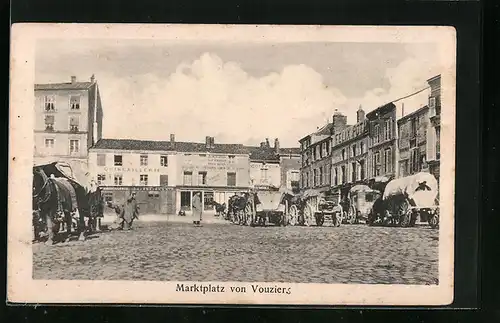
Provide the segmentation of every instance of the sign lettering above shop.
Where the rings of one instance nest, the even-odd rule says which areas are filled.
[[[143,173],[150,172],[160,172],[160,169],[158,168],[152,168],[142,167],[138,168],[118,167],[104,167],[104,171],[107,172],[112,172],[110,171],[117,172],[139,172]]]

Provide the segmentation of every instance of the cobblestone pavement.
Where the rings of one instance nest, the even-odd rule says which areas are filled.
[[[39,243],[33,245],[33,274],[35,279],[61,279],[215,281],[323,283],[438,284],[438,231],[425,226],[410,228],[369,227],[365,225],[344,225],[340,227],[249,227],[227,224],[207,224],[202,227],[195,227],[186,223],[140,223],[130,232],[117,231],[100,233],[83,242],[74,241],[48,246]]]

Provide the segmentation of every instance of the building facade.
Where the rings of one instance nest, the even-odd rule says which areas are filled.
[[[431,91],[429,98],[429,112],[430,124],[428,138],[428,142],[427,161],[429,168],[429,172],[435,176],[439,183],[440,171],[440,142],[441,120],[441,76],[438,75],[428,80]]]
[[[368,176],[368,160],[369,134],[369,124],[365,117],[365,111],[360,107],[357,112],[357,123],[354,125],[350,125],[339,131],[336,131],[333,136],[332,153],[332,185],[334,193],[340,198],[342,188],[351,186],[366,180]]]
[[[206,143],[199,143],[181,142],[175,144],[175,149],[177,153],[177,182],[174,183],[176,191],[176,212],[181,209],[188,214],[192,211],[192,201],[194,194],[200,191],[201,195],[203,208],[205,212],[213,212],[214,208],[212,202],[227,203],[230,197],[236,193],[247,191],[249,186],[249,156],[247,151],[243,145],[235,144],[215,144],[214,137],[206,137]]]
[[[368,173],[368,179],[373,179],[379,177],[395,178],[396,174],[397,164],[396,118],[396,106],[391,102],[368,113],[366,116],[369,126],[369,138],[370,136],[368,151],[368,165],[367,169]]]
[[[59,161],[68,163],[72,168],[76,179],[84,185],[88,185],[88,149],[102,137],[102,129],[103,111],[97,83],[93,75],[88,82],[79,82],[73,75],[69,83],[35,84],[34,90],[35,100],[34,155],[34,164],[44,164]]]
[[[291,152],[297,153],[297,149],[289,148],[279,150],[279,142],[277,148],[264,144],[259,147],[250,147],[239,144],[216,144],[214,138],[207,136],[205,143],[187,142],[177,142],[173,133],[168,141],[124,140],[118,139],[101,139],[89,150],[90,175],[103,190],[106,200],[121,205],[132,192],[136,192],[138,202],[143,213],[177,214],[181,210],[187,214],[191,214],[193,195],[200,192],[204,211],[209,214],[215,212],[213,202],[227,204],[230,197],[235,194],[245,192],[252,188],[280,188],[282,184],[282,176],[281,159],[287,158],[298,163],[299,156],[291,157]],[[299,168],[293,168],[293,163],[288,161],[285,173],[299,172]],[[292,174],[287,180],[295,179]],[[289,153],[285,157],[281,152]]]
[[[89,149],[89,169],[90,177],[102,188],[106,201],[121,205],[132,192],[136,192],[139,205],[142,213],[171,213],[175,211],[175,195],[174,188],[177,174],[176,169],[177,156],[170,142],[164,142],[136,140],[102,139]]]
[[[397,121],[398,127],[398,146],[399,150],[398,159],[398,170],[397,177],[403,177],[408,176],[423,171],[427,171],[427,162],[426,162],[428,146],[428,140],[427,140],[429,124],[429,108],[425,106],[416,111],[403,117]]]

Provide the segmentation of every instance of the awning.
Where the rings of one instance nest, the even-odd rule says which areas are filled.
[[[421,172],[410,176],[395,179],[388,183],[383,194],[383,199],[386,199],[392,196],[401,195],[406,195],[409,199],[413,199],[418,206],[426,206],[433,205],[438,193],[438,184],[436,178],[430,173]]]

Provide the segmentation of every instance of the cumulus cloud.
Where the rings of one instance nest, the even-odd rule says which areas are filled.
[[[350,98],[345,106],[341,110],[348,116],[348,120],[355,122],[356,118],[356,111],[360,104],[366,112],[368,112],[387,103],[392,102],[401,98],[405,98],[394,103],[398,108],[398,113],[401,113],[401,107],[404,103],[405,114],[412,112],[425,105],[429,94],[428,90],[419,93],[406,98],[407,96],[424,89],[427,87],[427,80],[436,75],[442,73],[437,52],[428,49],[424,50],[420,47],[415,45],[409,45],[405,48],[409,56],[395,67],[386,70],[385,77],[389,82],[390,86],[387,90],[382,88],[376,88],[366,91],[363,97],[357,98]]]
[[[306,65],[292,65],[286,67],[278,73],[272,73],[259,78],[250,76],[236,62],[224,62],[215,54],[205,53],[198,60],[183,63],[165,80],[151,74],[136,76],[125,79],[115,79],[111,76],[100,75],[98,81],[102,89],[101,94],[105,110],[104,137],[156,139],[167,139],[170,133],[175,133],[178,140],[201,141],[206,135],[215,136],[218,142],[258,143],[266,138],[279,137],[282,145],[297,146],[300,135],[314,130],[317,122],[323,122],[327,120],[335,107],[344,103],[346,99],[339,90],[325,86],[321,75]]]
[[[366,112],[425,87],[427,79],[439,73],[439,61],[432,46],[406,46],[407,57],[394,67],[387,69],[381,80],[387,80],[385,84],[376,84],[359,97],[346,97],[338,88],[341,84],[326,84],[321,73],[306,65],[289,65],[278,71],[259,77],[249,74],[236,62],[224,61],[214,53],[206,53],[194,60],[182,62],[172,73],[152,72],[143,75],[132,73],[126,78],[106,71],[95,71],[100,88],[104,111],[104,122],[103,135],[107,138],[130,138],[160,140],[168,140],[169,134],[174,133],[179,141],[203,141],[205,136],[214,136],[217,142],[252,144],[256,145],[267,137],[271,139],[278,137],[282,146],[296,147],[300,138],[310,133],[330,120],[335,108],[348,116],[349,123],[356,122],[356,111],[361,104]],[[89,67],[78,69],[72,65],[56,75],[45,74],[38,78],[38,82],[61,82],[60,75],[78,75]],[[405,100],[405,112],[410,112],[425,104],[427,93],[422,94]],[[362,70],[355,70],[359,79],[365,77]],[[140,62],[135,61],[130,64],[139,65],[136,70],[140,70]]]

